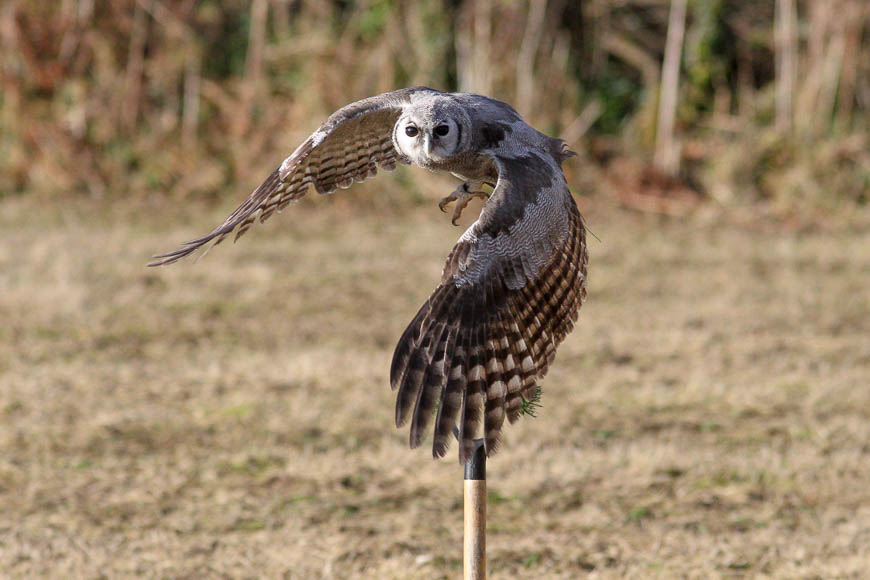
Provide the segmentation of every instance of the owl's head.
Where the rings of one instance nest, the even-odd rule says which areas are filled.
[[[471,123],[467,112],[452,99],[435,99],[409,107],[396,123],[393,134],[393,141],[399,153],[418,165],[424,167],[431,166],[463,152],[469,147],[471,132]]]

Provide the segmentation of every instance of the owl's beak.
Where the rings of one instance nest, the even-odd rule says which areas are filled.
[[[424,140],[423,145],[424,150],[427,157],[431,155],[433,145],[431,136],[426,133],[423,137]]]

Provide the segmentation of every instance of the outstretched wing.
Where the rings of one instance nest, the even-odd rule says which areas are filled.
[[[388,171],[395,169],[397,162],[404,162],[393,147],[392,131],[404,107],[415,93],[438,92],[423,86],[389,92],[361,100],[343,107],[330,116],[324,124],[308,138],[220,225],[206,235],[185,243],[174,251],[154,256],[149,266],[165,265],[185,257],[210,242],[219,243],[234,230],[236,240],[258,219],[262,223],[276,211],[280,211],[290,203],[303,197],[311,184],[320,193],[331,193],[339,187],[348,188],[355,182],[361,182],[375,175],[378,167]]]
[[[512,423],[519,416],[523,399],[531,399],[555,355],[556,347],[572,329],[586,295],[586,272],[587,256],[584,224],[558,164],[552,157],[532,152],[516,157],[496,157],[499,179],[478,220],[464,233],[447,259],[441,282],[407,328],[396,347],[391,369],[391,386],[398,389],[396,409],[397,427],[411,419],[410,447],[419,447],[431,418],[435,415],[433,456],[445,455],[454,426],[459,425],[460,463],[466,462],[482,425],[487,455],[496,451],[505,415]]]

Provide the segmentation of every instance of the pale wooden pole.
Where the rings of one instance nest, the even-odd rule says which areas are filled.
[[[485,580],[486,574],[485,542],[486,522],[486,455],[483,439],[476,439],[474,451],[465,465],[464,478],[464,531],[463,558],[464,580]]]

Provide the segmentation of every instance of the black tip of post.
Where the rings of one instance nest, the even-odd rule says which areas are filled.
[[[465,480],[486,480],[486,455],[483,438],[474,440],[475,447],[470,457],[465,465],[464,476]]]

